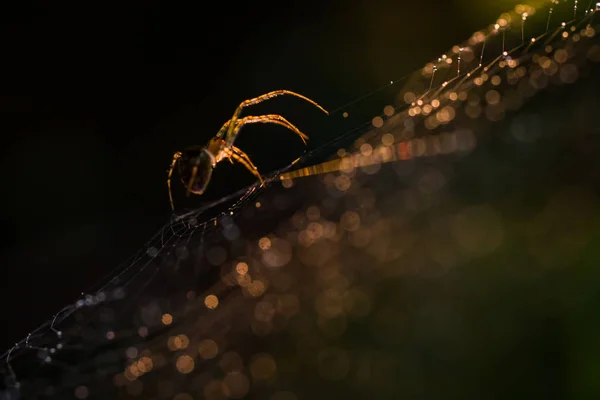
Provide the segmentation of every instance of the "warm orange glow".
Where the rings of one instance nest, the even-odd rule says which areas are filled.
[[[249,268],[247,263],[243,262],[239,262],[236,266],[236,272],[240,275],[246,275],[248,272]]]
[[[187,374],[193,371],[194,367],[195,367],[195,363],[192,357],[188,355],[182,355],[176,359],[176,367],[179,372],[183,374]]]
[[[266,250],[270,248],[271,246],[271,241],[268,237],[264,237],[260,239],[258,243],[260,249],[262,250]]]
[[[210,309],[216,309],[219,303],[218,297],[215,295],[209,295],[207,296],[206,297],[204,303],[206,307]]]
[[[171,314],[166,313],[162,315],[161,322],[165,325],[169,325],[173,322],[173,318],[171,315]]]
[[[219,348],[216,342],[210,339],[207,339],[200,342],[198,346],[198,351],[201,358],[206,359],[210,359],[214,358],[218,354]]]

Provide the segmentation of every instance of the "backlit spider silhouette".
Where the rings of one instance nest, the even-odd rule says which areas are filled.
[[[209,182],[214,168],[221,161],[227,158],[231,163],[235,160],[244,166],[264,184],[262,177],[248,156],[240,149],[233,145],[242,127],[247,124],[254,123],[273,123],[288,128],[300,136],[305,144],[308,137],[281,115],[274,114],[240,117],[243,108],[282,95],[293,95],[309,102],[327,114],[326,110],[314,101],[300,94],[286,90],[276,90],[242,102],[235,111],[232,118],[225,123],[214,138],[212,138],[205,146],[192,146],[174,154],[167,181],[171,206],[174,211],[174,205],[171,188],[171,179],[173,171],[177,165],[179,175],[182,182],[186,186],[188,195],[191,193],[199,195],[203,194]]]

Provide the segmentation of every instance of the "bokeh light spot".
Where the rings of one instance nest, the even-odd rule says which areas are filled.
[[[210,309],[216,309],[219,303],[219,300],[217,296],[212,294],[207,296],[206,297],[204,303],[206,307]]]
[[[247,263],[243,262],[239,262],[236,266],[236,272],[240,275],[246,275],[248,272],[249,268]]]
[[[252,376],[255,380],[269,380],[275,376],[277,369],[275,361],[270,354],[262,353],[264,354],[258,354],[254,356],[250,364],[250,369]]]
[[[198,351],[200,355],[203,359],[213,359],[218,354],[219,348],[217,344],[214,340],[209,339],[205,339],[199,343],[198,347]]]
[[[194,359],[190,356],[188,355],[182,355],[177,358],[176,363],[176,367],[179,372],[183,374],[187,374],[191,372],[194,369],[195,365]]]
[[[223,380],[223,386],[225,395],[230,398],[237,399],[244,397],[249,391],[250,387],[250,383],[247,377],[242,373],[237,371],[227,374]]]
[[[170,325],[173,321],[172,315],[167,313],[164,313],[161,318],[161,322],[165,325]]]

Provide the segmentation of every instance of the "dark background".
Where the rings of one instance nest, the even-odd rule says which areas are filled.
[[[284,88],[301,92],[333,110],[415,69],[460,42],[510,8],[515,2],[471,2],[461,0],[439,2],[357,1],[308,2],[304,1],[231,3],[167,2],[152,1],[112,4],[39,1],[1,7],[1,23],[3,79],[0,94],[3,140],[2,162],[4,195],[0,304],[1,322],[0,347],[6,348],[23,337],[141,246],[170,216],[165,177],[173,152],[192,144],[202,144],[215,134],[241,100],[272,90]],[[283,128],[257,126],[245,129],[238,142],[263,173],[285,165],[302,153],[302,143]],[[356,119],[344,120],[338,112],[327,118],[298,99],[277,99],[253,109],[252,113],[281,113],[311,136],[310,149],[361,122]],[[219,165],[206,198],[217,198],[252,182],[252,177],[240,166]],[[392,96],[373,102],[375,109],[362,109],[366,114],[379,111],[392,100]],[[195,197],[186,206],[201,205],[203,198]]]

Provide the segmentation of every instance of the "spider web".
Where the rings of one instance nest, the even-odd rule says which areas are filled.
[[[403,287],[432,288],[419,279],[435,280],[464,265],[497,257],[512,230],[491,200],[479,201],[482,205],[462,207],[453,191],[442,189],[460,171],[467,176],[455,185],[479,184],[483,189],[471,196],[490,199],[502,191],[473,178],[487,173],[507,179],[500,170],[472,171],[477,146],[490,149],[490,143],[529,144],[543,140],[554,156],[579,137],[588,137],[597,101],[587,90],[598,82],[593,69],[600,56],[594,10],[583,10],[573,16],[573,6],[563,3],[550,9],[522,10],[500,16],[498,29],[492,25],[396,84],[403,84],[395,106],[386,107],[381,115],[304,156],[298,163],[268,175],[266,187],[252,186],[198,209],[175,215],[137,253],[74,302],[68,305],[0,357],[5,388],[1,393],[4,398],[134,398],[217,399],[251,397],[292,400],[306,396],[393,396],[403,392],[425,399],[453,387],[418,389],[420,376],[406,367],[413,359],[401,343],[407,340],[422,357],[432,330],[443,326],[446,336],[434,338],[433,347],[449,357],[456,356],[450,349],[464,332],[434,301],[424,314],[410,314],[387,286],[401,278]],[[535,236],[526,236],[532,262],[548,269],[574,262],[593,236],[599,208],[584,190],[552,195],[553,205],[536,227],[541,230],[547,221],[565,222],[557,216],[568,198],[580,199],[580,211],[568,217],[576,244],[558,243],[555,249],[545,249]],[[397,319],[428,329],[411,334],[389,321]],[[574,86],[575,94],[554,94],[552,87]],[[565,139],[561,132],[566,126],[576,132]],[[535,112],[547,115],[542,129]],[[328,164],[328,156],[342,147],[337,156]],[[320,175],[312,178],[294,179],[302,175]],[[565,107],[576,103],[576,113]]]

